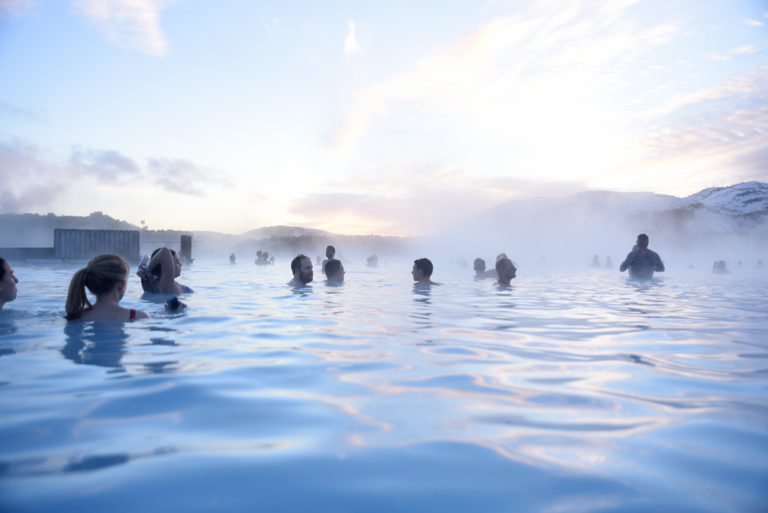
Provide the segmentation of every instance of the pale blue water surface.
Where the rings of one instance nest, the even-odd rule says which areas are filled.
[[[319,281],[303,289],[288,288],[288,262],[273,267],[203,263],[185,269],[181,281],[197,291],[182,298],[189,306],[185,314],[168,316],[160,303],[142,299],[134,276],[122,304],[146,310],[154,319],[122,325],[68,324],[62,319],[65,294],[74,264],[15,265],[20,297],[0,311],[0,512],[71,511],[103,512],[170,511],[450,512],[593,511],[756,512],[768,509],[768,275],[744,272],[726,276],[670,270],[651,282],[637,283],[616,272],[588,270],[575,274],[520,271],[511,288],[497,288],[491,280],[474,281],[471,269],[437,267],[434,278],[444,285],[421,291],[411,287],[410,262],[386,264],[374,271],[347,263],[347,283],[336,288]]]

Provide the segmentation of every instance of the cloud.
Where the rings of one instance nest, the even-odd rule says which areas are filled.
[[[211,178],[212,173],[201,168],[188,160],[180,159],[149,159],[147,162],[149,172],[155,183],[167,191],[188,195],[201,197],[206,195],[204,186],[212,182]]]
[[[93,193],[95,187],[102,185],[117,191],[124,191],[126,196],[134,192],[161,191],[191,196],[202,197],[212,185],[222,186],[221,180],[214,181],[215,174],[187,160],[159,158],[151,159],[142,167],[133,159],[115,150],[73,149],[68,159],[49,153],[34,145],[17,140],[6,142],[0,140],[0,182],[4,183],[0,196],[0,212],[18,212],[50,209],[55,201],[66,204],[70,198],[75,198],[76,202]]]
[[[23,212],[47,207],[59,195],[70,187],[66,168],[49,163],[39,148],[34,145],[25,144],[19,141],[8,143],[0,141],[0,181],[3,185],[0,195],[0,212]]]
[[[401,235],[420,235],[434,233],[464,221],[491,207],[515,197],[538,196],[545,197],[566,196],[586,189],[585,185],[574,182],[554,184],[547,182],[503,176],[479,179],[467,171],[422,167],[378,168],[369,178],[362,177],[355,181],[355,192],[349,192],[350,186],[342,182],[326,184],[333,191],[308,195],[291,203],[290,212],[301,217],[301,224],[339,233],[385,233]]]
[[[0,100],[0,116],[6,116],[34,123],[43,123],[44,120],[43,116],[31,111]]]
[[[14,17],[21,16],[26,11],[35,5],[35,0],[0,0],[0,18],[9,17]]]
[[[85,16],[95,23],[111,42],[119,46],[139,51],[154,56],[161,57],[167,55],[167,44],[162,30],[160,26],[160,14],[168,3],[160,0],[74,0],[75,7]]]
[[[360,47],[356,38],[355,25],[354,21],[350,21],[348,27],[348,33],[345,39],[344,43],[344,47],[345,55],[352,55],[360,53]]]
[[[69,165],[74,171],[95,177],[100,181],[104,183],[120,183],[126,175],[131,179],[136,179],[140,172],[138,165],[131,159],[114,150],[88,150],[84,151],[75,149],[72,154],[69,161]]]
[[[758,20],[750,19],[745,19],[745,24],[749,25],[750,26],[762,26],[765,24],[764,23]]]

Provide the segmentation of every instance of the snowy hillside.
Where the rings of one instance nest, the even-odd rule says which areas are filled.
[[[705,189],[684,199],[686,206],[695,207],[700,205],[720,213],[735,216],[759,217],[768,214],[768,184],[760,182],[745,182],[729,187],[719,187]]]

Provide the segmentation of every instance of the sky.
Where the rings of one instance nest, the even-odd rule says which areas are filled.
[[[425,235],[512,199],[564,196],[585,190],[647,191],[684,197],[705,188],[755,180],[768,182],[768,0],[552,0],[256,2],[251,0],[0,0],[0,213],[87,215],[96,211],[151,229],[210,230],[235,234],[263,226],[296,225],[346,234]]]

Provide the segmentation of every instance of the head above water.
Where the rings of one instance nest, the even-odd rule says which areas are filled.
[[[335,247],[331,245],[328,245],[325,252],[327,258],[329,259],[333,259],[335,255]]]
[[[181,262],[175,250],[168,248],[173,258],[174,264],[174,278],[179,277],[181,273]],[[158,278],[162,272],[162,264],[158,264],[149,270],[151,274]],[[153,257],[164,248],[160,247],[154,250],[151,254],[151,257]]]
[[[486,264],[484,260],[481,258],[476,258],[474,261],[474,269],[476,273],[481,273],[485,272],[486,268]]]
[[[345,272],[342,264],[340,260],[330,260],[325,267],[325,271],[326,277],[328,281],[344,281],[344,276]]]
[[[291,262],[291,269],[294,279],[299,281],[304,284],[310,283],[313,279],[313,266],[310,258],[303,254],[298,254]]]
[[[649,243],[649,238],[647,234],[642,233],[637,236],[637,246],[640,248],[647,248]]]
[[[413,261],[413,271],[420,271],[424,276],[424,278],[428,278],[432,276],[432,272],[433,268],[432,263],[428,258],[419,258]]]
[[[14,275],[13,270],[9,263],[0,257],[0,310],[5,303],[15,300],[17,295],[17,289],[16,284],[18,283],[18,279]]]
[[[120,299],[124,295],[129,268],[123,257],[112,254],[104,254],[96,257],[89,262],[86,267],[76,272],[71,281],[66,304],[66,310],[68,318],[78,318],[85,308],[92,306],[85,292],[86,287],[93,295],[99,296],[113,292],[117,287]]]
[[[510,259],[503,253],[497,257],[495,267],[498,277],[499,284],[509,284],[510,281],[516,277],[516,268]]]

